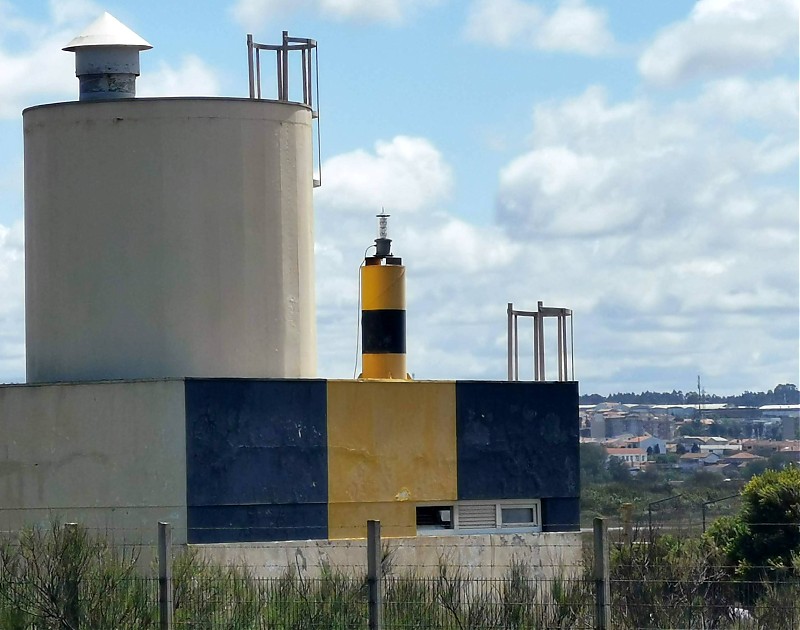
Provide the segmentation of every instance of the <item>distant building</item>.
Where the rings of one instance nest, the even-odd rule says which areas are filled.
[[[695,453],[686,453],[680,457],[679,462],[680,468],[683,470],[693,470],[717,463],[720,459],[720,457],[714,453],[704,453],[699,452]]]
[[[722,457],[742,450],[742,445],[739,443],[726,442],[722,443],[714,442],[710,442],[705,444],[700,445],[700,453],[714,453]]]
[[[667,450],[665,441],[648,434],[644,435],[630,438],[626,440],[623,445],[625,448],[634,449],[638,448],[646,452],[649,457],[658,454],[665,454]]]
[[[590,423],[590,437],[599,441],[606,439],[606,430],[605,419],[602,413],[597,413],[597,412],[592,415]]]
[[[638,415],[630,414],[626,415],[618,413],[606,418],[606,437],[615,437],[626,433],[634,435],[641,435],[644,431],[642,420]]]
[[[791,455],[791,459],[800,465],[800,440],[795,440],[789,442],[787,446],[782,447],[779,452],[783,454]]]
[[[639,448],[611,447],[607,449],[609,458],[614,458],[621,461],[633,470],[639,470],[642,466],[646,464],[648,459],[647,452]]]
[[[783,418],[788,417],[800,418],[800,404],[788,404],[784,405],[764,405],[759,408],[762,416],[766,416],[779,417]]]
[[[793,441],[763,440],[751,439],[741,440],[742,450],[746,452],[754,452],[752,451],[767,453],[779,452],[785,447],[793,445]]]
[[[781,419],[781,433],[783,441],[800,440],[800,417],[796,416],[783,416]]]
[[[724,457],[721,461],[724,463],[736,466],[737,468],[756,461],[765,461],[766,458],[747,452],[741,452]]]
[[[675,432],[675,419],[670,415],[661,413],[656,415],[652,414],[643,419],[643,427],[646,432],[662,440],[670,440],[674,438]]]
[[[699,436],[683,435],[676,438],[676,443],[682,446],[688,451],[692,451],[693,449],[698,452],[701,445],[706,444],[704,436]]]

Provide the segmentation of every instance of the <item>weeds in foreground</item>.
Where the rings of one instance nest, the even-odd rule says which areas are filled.
[[[118,547],[80,527],[66,527],[57,523],[46,529],[27,529],[16,536],[0,540],[0,627],[4,630],[64,630],[153,629],[158,627],[157,572],[127,546]],[[706,628],[750,630],[800,628],[800,581],[742,583],[726,577],[714,548],[701,539],[683,540],[659,535],[652,542],[622,546],[612,556],[612,625],[616,628]],[[515,560],[501,579],[478,578],[441,558],[435,575],[396,574],[389,549],[384,552],[383,614],[385,628],[460,630],[526,630],[593,627],[594,595],[590,558],[584,561],[585,573],[542,576],[521,558]],[[323,566],[320,577],[310,578],[298,567],[291,567],[279,578],[258,579],[245,568],[214,564],[191,547],[175,555],[173,566],[174,627],[201,630],[301,630],[317,628],[340,630],[368,627],[366,577]]]

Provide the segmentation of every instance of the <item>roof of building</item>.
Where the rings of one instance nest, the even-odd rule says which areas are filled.
[[[640,443],[650,439],[654,439],[652,435],[645,433],[645,435],[632,437],[627,439],[626,442],[631,443]]]
[[[733,455],[727,456],[724,458],[728,460],[734,459],[737,460],[762,460],[766,458],[747,452],[740,452]]]
[[[645,456],[647,452],[642,449],[638,448],[622,448],[609,447],[607,450],[608,454],[612,456],[617,455],[636,455]]]
[[[606,438],[600,441],[606,446],[617,447],[622,447],[622,445],[626,443],[626,441],[632,437],[632,434],[624,433],[620,435],[612,438]]]
[[[725,461],[721,461],[713,464],[710,464],[703,469],[712,472],[716,471],[720,471],[720,472],[729,470],[734,464],[728,463],[723,462]]]
[[[708,457],[716,456],[718,457],[715,453],[703,452],[696,453],[686,453],[679,458],[684,460],[704,459]]]

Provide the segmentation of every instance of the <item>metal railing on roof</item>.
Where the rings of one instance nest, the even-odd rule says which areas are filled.
[[[545,342],[545,331],[544,322],[545,318],[555,318],[557,326],[557,381],[574,380],[573,332],[572,323],[572,309],[556,307],[544,307],[543,303],[539,300],[536,311],[515,310],[512,303],[508,303],[507,313],[508,319],[508,381],[519,381],[519,352],[518,317],[530,317],[533,321],[533,367],[534,381],[546,381]]]
[[[317,40],[289,36],[288,31],[282,31],[282,44],[264,44],[255,42],[252,34],[247,34],[249,93],[251,99],[262,99],[261,51],[275,52],[276,82],[276,100],[283,102],[302,103],[311,109],[312,119],[316,124],[316,157],[317,165],[313,182],[314,187],[321,186],[321,137],[319,121],[319,82]],[[290,90],[290,57],[293,53],[300,58],[302,98],[292,98]]]

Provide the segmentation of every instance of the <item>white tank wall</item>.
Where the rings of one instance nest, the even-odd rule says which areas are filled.
[[[198,376],[233,377],[312,377],[317,372],[313,257],[312,162],[311,111],[302,105],[237,99],[177,98],[46,105],[25,110],[26,329],[28,382]]]

